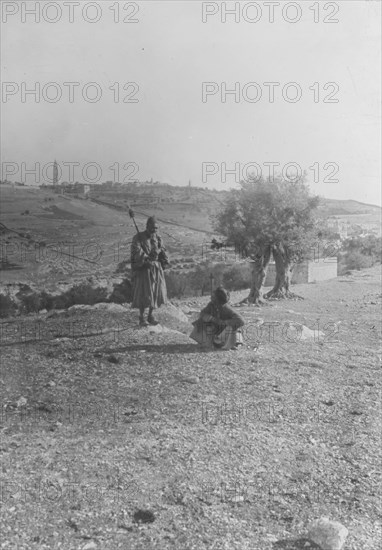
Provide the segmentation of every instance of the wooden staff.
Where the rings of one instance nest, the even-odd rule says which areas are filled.
[[[140,233],[135,220],[135,216],[134,211],[129,207],[131,206],[127,205],[128,206],[128,210],[130,218],[132,219],[136,229],[138,235],[142,250],[144,251],[144,249],[143,244],[141,240]]]

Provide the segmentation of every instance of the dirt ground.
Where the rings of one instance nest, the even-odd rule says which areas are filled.
[[[110,310],[80,308],[61,314],[29,316],[2,324],[0,385],[2,412],[0,420],[1,493],[0,548],[12,550],[42,549],[83,550],[100,549],[265,550],[312,548],[304,537],[308,522],[323,515],[339,521],[349,529],[345,550],[375,550],[381,546],[380,453],[381,289],[379,267],[320,283],[299,285],[293,288],[304,300],[273,301],[260,309],[241,305],[239,310],[246,320],[244,347],[238,351],[202,351],[189,337],[190,321],[209,298],[173,302],[177,309],[157,311],[161,326],[156,329],[137,329],[137,312],[120,306]],[[300,323],[313,331],[314,337],[306,340],[287,322]],[[246,293],[232,293],[231,302],[236,304]]]

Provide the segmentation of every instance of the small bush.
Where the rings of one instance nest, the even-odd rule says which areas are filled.
[[[109,299],[112,303],[129,303],[132,301],[133,293],[133,288],[131,282],[126,278],[120,283],[114,285],[113,291]]]
[[[190,287],[194,294],[203,296],[204,294],[208,293],[209,289],[210,289],[211,283],[209,276],[210,272],[206,265],[199,265],[188,275],[189,279],[189,283]]]
[[[180,298],[185,295],[188,288],[188,275],[175,273],[171,271],[167,271],[165,274],[165,278],[168,298]]]
[[[213,265],[212,273],[214,277],[214,285],[215,289],[218,286],[223,285],[224,287],[224,275],[227,270],[231,268],[228,266],[223,262],[218,262]]]
[[[130,261],[128,260],[122,260],[117,266],[115,273],[124,273],[127,271],[129,264],[130,266]]]
[[[93,305],[97,303],[109,301],[107,299],[107,289],[103,288],[94,288],[88,283],[81,283],[76,285],[75,285],[70,289],[63,295],[69,305],[65,307],[70,307],[73,305],[80,304]]]
[[[65,309],[70,307],[75,304],[74,303],[72,299],[66,293],[61,295],[52,297],[52,301],[51,308],[48,309]]]
[[[43,309],[49,310],[57,307],[55,303],[55,297],[51,296],[44,291],[40,293],[35,292],[26,294],[19,293],[17,296],[21,304],[20,309],[22,313],[34,313],[39,311]],[[29,288],[25,288],[24,291],[30,290]]]
[[[88,283],[83,282],[74,286],[62,294],[57,296],[53,296],[43,293],[43,297],[41,303],[41,309],[66,309],[74,305],[84,304],[85,305],[93,305],[97,303],[109,301],[107,297],[107,289],[103,288],[94,288]]]
[[[348,252],[345,256],[345,265],[348,270],[359,270],[371,267],[374,263],[373,258],[360,252],[356,250],[352,250],[354,251]]]
[[[32,293],[34,294],[29,294],[20,296],[21,308],[22,312],[25,313],[32,313],[37,312],[41,309],[43,309],[42,305],[41,304],[41,298],[39,294],[37,293]]]
[[[237,263],[225,270],[223,274],[223,286],[229,290],[242,290],[251,287],[251,269],[249,263]]]
[[[44,291],[43,291],[40,296],[41,304],[41,309],[45,309],[49,311],[49,310],[53,309],[54,305],[54,297],[48,294]]]
[[[12,315],[16,312],[17,308],[17,306],[13,299],[8,295],[0,294],[0,318],[3,318],[8,317]]]

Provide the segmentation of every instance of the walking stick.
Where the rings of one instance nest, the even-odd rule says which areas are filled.
[[[128,206],[128,210],[130,218],[132,219],[136,229],[140,242],[142,249],[143,247],[142,242],[140,237],[140,233],[135,220],[135,216],[134,211],[129,207],[131,206],[127,205]]]
[[[130,218],[132,219],[137,232],[138,237],[141,248],[144,254],[145,253],[146,255],[146,252],[141,239],[140,233],[135,220],[135,216],[134,211],[129,207],[131,206],[127,205]]]

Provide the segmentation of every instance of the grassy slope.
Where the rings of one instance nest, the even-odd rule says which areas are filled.
[[[331,281],[294,287],[306,300],[274,303],[262,309],[241,308],[248,325],[258,317],[282,324],[276,327],[274,341],[249,328],[245,348],[237,352],[202,352],[182,333],[151,334],[136,328],[136,312],[116,313],[78,313],[73,317],[43,320],[42,332],[60,328],[67,332],[70,322],[132,329],[113,336],[53,340],[3,347],[0,390],[8,411],[1,425],[2,480],[18,484],[3,493],[0,531],[4,534],[2,548],[37,549],[49,548],[78,549],[93,541],[98,549],[255,549],[300,548],[299,542],[288,542],[300,537],[307,522],[323,514],[343,522],[350,532],[345,548],[350,550],[377,550],[380,542],[378,523],[381,502],[378,498],[380,431],[381,425],[378,406],[380,388],[378,350],[380,331],[377,322],[381,300],[378,268]],[[319,318],[320,327],[341,321],[336,336],[315,342],[287,342],[281,333],[286,320],[299,321],[312,329]],[[138,509],[151,510],[155,517],[154,523],[137,524],[132,517]],[[190,305],[198,310],[205,300],[198,298]],[[22,396],[27,400],[16,408],[12,408]],[[237,494],[224,492],[236,485]],[[261,340],[258,352],[253,349],[256,340]],[[40,479],[42,492],[38,498],[37,485]],[[243,296],[236,293],[233,302]]]
[[[110,276],[115,270],[118,264],[129,257],[131,240],[136,231],[127,213],[114,210],[105,206],[98,205],[88,200],[72,199],[47,192],[22,187],[14,189],[3,185],[0,190],[2,201],[1,221],[10,229],[21,232],[24,236],[19,236],[15,233],[8,233],[0,236],[1,255],[14,265],[16,269],[7,269],[1,273],[1,282],[17,282],[34,283],[40,287],[47,286],[54,289],[59,281],[73,282],[73,278],[83,279],[87,276]],[[181,254],[182,246],[192,243],[202,251],[202,243],[206,237],[203,233],[186,229],[169,224],[161,223],[161,233],[167,246]],[[135,220],[142,231],[148,216],[137,214]],[[31,213],[26,216],[20,216],[26,209]],[[45,249],[39,244],[43,241],[49,246]],[[29,242],[25,234],[30,235],[33,240]],[[53,199],[46,202],[44,198]]]

